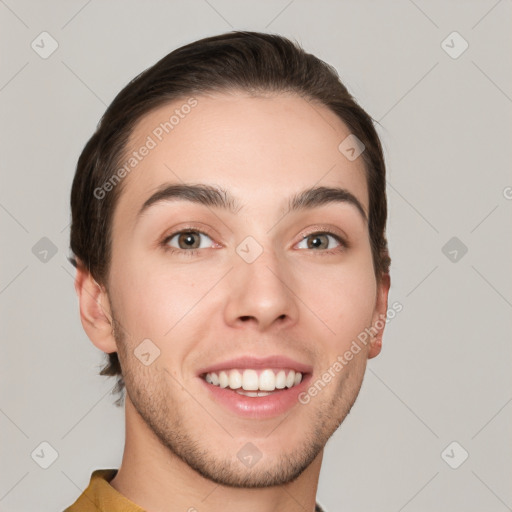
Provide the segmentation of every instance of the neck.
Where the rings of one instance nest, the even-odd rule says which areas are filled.
[[[236,488],[224,486],[205,478],[194,470],[161,443],[137,412],[126,394],[126,430],[125,447],[121,465],[115,477],[110,483],[115,489],[131,501],[149,512],[198,512],[238,512],[242,510],[246,512],[314,512],[316,495],[323,453],[323,450],[295,481],[283,485],[264,488]]]

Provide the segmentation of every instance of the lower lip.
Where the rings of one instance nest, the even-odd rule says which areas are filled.
[[[203,384],[211,395],[212,399],[237,415],[248,418],[270,418],[278,416],[284,413],[299,403],[298,399],[298,395],[306,389],[312,374],[307,374],[298,385],[280,390],[275,391],[267,396],[257,397],[251,397],[239,394],[235,391],[228,388],[223,388],[207,383],[203,378],[199,377]]]

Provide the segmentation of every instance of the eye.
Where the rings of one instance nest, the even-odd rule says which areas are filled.
[[[181,250],[189,252],[194,249],[201,249],[211,247],[212,244],[204,243],[201,237],[204,237],[213,242],[211,238],[206,234],[196,230],[183,230],[170,235],[162,242],[165,246],[171,249],[180,251]]]
[[[346,244],[342,238],[332,233],[324,232],[316,232],[308,235],[303,238],[299,243],[297,247],[300,249],[323,249],[327,252],[331,252],[337,248],[335,247],[331,247],[329,242],[333,241],[342,247],[346,247]]]

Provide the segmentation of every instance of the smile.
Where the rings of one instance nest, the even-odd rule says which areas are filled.
[[[211,402],[222,410],[236,417],[261,420],[278,417],[286,413],[296,406],[300,405],[299,396],[306,391],[312,378],[312,374],[280,369],[278,372],[269,368],[263,370],[258,374],[256,370],[246,369],[242,371],[235,369],[223,372],[209,372],[198,379],[203,386],[207,396]],[[239,386],[234,389],[229,385],[221,388],[220,381],[220,373],[226,373],[222,377],[224,385],[228,378],[230,385],[232,371],[234,380],[234,386]],[[285,386],[281,388],[283,376],[284,372]],[[247,383],[243,386],[244,378],[247,373]],[[285,385],[287,380],[290,386]],[[301,406],[300,410],[304,410]]]
[[[266,396],[277,390],[289,389],[300,384],[303,376],[301,372],[297,372],[293,369],[271,368],[264,369],[233,369],[225,371],[205,373],[204,378],[207,383],[222,388],[228,388],[235,391],[239,394],[251,397],[259,397]]]

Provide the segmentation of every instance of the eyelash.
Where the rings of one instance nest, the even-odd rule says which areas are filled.
[[[202,234],[211,238],[212,238],[209,234],[201,230],[191,227],[189,228],[185,228],[181,230],[174,232],[166,237],[162,240],[161,244],[164,250],[172,254],[176,254],[190,257],[196,255],[199,249],[184,250],[175,248],[168,245],[169,241],[177,235],[191,232],[195,234]]]
[[[177,235],[187,233],[202,234],[210,238],[212,238],[209,234],[201,230],[190,227],[175,232],[165,237],[160,244],[166,252],[191,257],[196,255],[200,249],[196,249],[186,250],[168,246],[169,241]],[[333,237],[341,246],[333,249],[315,251],[322,256],[335,254],[340,252],[349,248],[348,242],[338,234],[328,230],[322,231],[316,230],[302,235],[301,239],[298,243],[314,235],[328,235]]]

